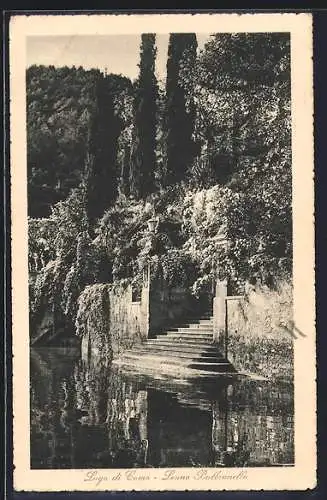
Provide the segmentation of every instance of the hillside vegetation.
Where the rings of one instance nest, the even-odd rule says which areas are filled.
[[[285,34],[221,34],[212,36],[202,51],[198,52],[195,34],[171,34],[168,50],[166,87],[161,89],[155,77],[156,40],[153,34],[142,35],[138,79],[133,82],[119,75],[104,75],[97,70],[32,66],[27,71],[28,175],[29,215],[29,250],[31,311],[36,316],[41,307],[52,299],[69,322],[75,323],[79,296],[87,286],[98,283],[139,283],[144,269],[150,263],[154,275],[161,275],[169,284],[184,283],[197,295],[217,277],[227,277],[236,292],[241,292],[246,281],[255,281],[272,288],[281,280],[290,280],[292,263],[290,67],[289,37]],[[229,245],[221,245],[226,235]],[[157,230],[148,230],[153,222]]]

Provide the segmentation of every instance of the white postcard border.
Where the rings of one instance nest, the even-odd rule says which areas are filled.
[[[311,13],[295,14],[180,14],[112,15],[50,15],[12,16],[10,23],[10,100],[12,243],[12,322],[13,344],[14,479],[14,488],[18,491],[43,491],[200,490],[300,490],[316,486],[316,382],[314,256],[314,192],[312,23]],[[177,468],[170,478],[167,469],[99,470],[91,472],[86,470],[31,470],[29,456],[29,337],[27,237],[27,198],[25,72],[26,37],[46,35],[77,35],[145,33],[196,32],[210,33],[223,32],[291,32],[292,125],[294,265],[294,324],[306,336],[295,339],[295,467],[201,469]],[[99,480],[88,480],[93,473],[99,475]]]

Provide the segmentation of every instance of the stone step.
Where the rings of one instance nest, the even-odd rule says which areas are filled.
[[[221,355],[216,345],[210,345],[210,347],[206,347],[204,348],[197,345],[195,347],[188,345],[182,349],[178,345],[178,352],[176,349],[176,344],[147,344],[143,343],[139,346],[135,346],[132,350],[138,351],[139,349],[148,351],[149,349],[154,350],[165,352],[177,352],[180,354],[183,353],[186,355],[200,355],[204,357],[217,355],[217,354]]]
[[[142,352],[138,351],[134,351],[124,353],[123,356],[137,355],[140,358],[146,355],[156,356],[159,358],[168,359],[172,358],[174,359],[185,360],[194,363],[209,363],[207,364],[216,363],[225,363],[227,359],[220,356],[200,356],[202,355],[197,356],[192,353],[191,354],[185,353],[173,353],[170,351],[159,351],[150,349],[150,350]]]
[[[147,350],[151,349],[162,350],[168,350],[174,353],[180,353],[182,352],[188,354],[190,353],[195,354],[205,354],[207,353],[212,355],[216,355],[219,351],[216,349],[211,349],[210,351],[210,346],[199,345],[181,344],[180,345],[169,343],[171,344],[165,343],[156,344],[149,344],[146,348]],[[188,348],[192,348],[191,350]]]
[[[182,333],[188,333],[203,334],[207,333],[212,335],[214,330],[207,327],[205,328],[182,328],[172,329],[167,330],[167,333],[177,333],[175,332]]]
[[[171,339],[167,336],[163,336],[163,337],[155,339],[149,340],[146,343],[146,345],[166,345],[164,344],[175,345],[176,347],[180,347],[183,345],[187,346],[188,345],[200,348],[205,347],[209,347],[211,346],[213,342],[211,342],[205,339],[185,339],[181,338],[179,341],[179,338]]]
[[[209,363],[216,362],[227,362],[226,358],[222,356],[219,352],[215,353],[207,353],[181,352],[177,351],[167,350],[152,348],[146,349],[132,349],[134,350],[124,352],[123,355],[136,354],[139,356],[142,356],[150,353],[155,354],[161,357],[173,357],[181,359],[187,359],[195,361],[193,362],[201,361]]]
[[[202,377],[205,381],[209,377],[222,376],[227,376],[234,375],[235,372],[230,371],[228,367],[226,367],[226,371],[217,372],[209,369],[207,370],[199,370],[185,366],[180,364],[174,365],[167,364],[162,366],[162,372],[163,374],[178,378],[182,377],[183,378],[187,377],[188,379],[195,378],[198,382]],[[160,372],[158,369],[158,361],[150,361],[137,364],[138,363],[133,362],[133,367],[129,361],[124,362],[120,360],[113,360],[113,363],[124,367],[125,372],[135,375],[135,370],[139,370],[139,373],[152,377],[156,377]]]
[[[213,330],[213,322],[209,322],[211,323],[188,323],[190,324],[186,327],[189,328],[193,329],[195,328],[198,330]],[[183,324],[182,326],[181,324],[181,328],[184,328]]]
[[[192,363],[192,360],[186,358],[182,359],[177,357],[169,356],[170,357],[165,357],[155,354],[150,351],[141,355],[132,352],[128,353],[127,352],[121,357],[121,361],[124,362],[132,361],[136,364],[140,364],[146,362],[156,362],[159,366],[163,364],[166,365],[180,365],[187,366]]]
[[[182,339],[187,339],[194,342],[195,343],[199,341],[200,343],[204,341],[206,341],[211,344],[213,341],[213,335],[208,333],[204,334],[189,333],[177,332],[169,332],[157,335],[157,337],[153,339],[148,339],[150,340],[169,339],[173,342],[175,342],[179,339],[184,340]]]
[[[194,360],[191,358],[183,358],[176,356],[167,356],[169,357],[162,356],[157,353],[153,353],[150,351],[147,353],[143,353],[141,356],[139,353],[127,352],[121,357],[121,361],[124,362],[132,361],[137,364],[145,362],[157,362],[159,366],[163,364],[166,365],[172,364],[173,365],[181,365],[186,366],[191,368],[216,370],[218,366],[225,367],[230,364],[224,360],[221,361],[217,358],[211,360],[213,361],[209,362],[198,360]]]
[[[153,340],[169,339],[173,342],[181,340],[190,340],[196,342],[200,342],[205,341],[209,343],[211,343],[213,339],[213,336],[209,334],[198,335],[194,333],[193,334],[181,333],[175,332],[177,333],[167,333],[167,335],[163,334],[159,335],[158,334],[156,339]]]
[[[186,321],[178,323],[173,324],[175,325],[170,325],[169,329],[174,330],[176,330],[180,328],[194,328],[205,329],[207,328],[211,330],[213,327],[213,321],[211,320],[200,320],[198,321],[194,320],[188,322]]]
[[[189,323],[192,324],[213,324],[213,316],[212,318],[206,319],[200,319],[194,322],[195,323]]]
[[[177,330],[180,328],[196,328],[205,329],[206,326],[210,331],[213,327],[213,320],[211,319],[197,319],[193,318],[193,319],[184,320],[168,326],[169,330]]]
[[[213,337],[213,332],[208,332],[208,330],[200,330],[194,331],[190,330],[186,327],[184,331],[174,330],[169,330],[166,332],[160,332],[157,336],[157,338],[159,334],[160,336],[167,335],[165,336],[171,335],[181,335],[179,336],[190,335],[191,337],[195,337],[204,338],[208,336],[211,338]]]
[[[198,323],[204,321],[213,321],[213,315],[210,313],[206,314],[202,314],[202,315],[197,317],[193,316],[193,317],[191,316],[183,318],[183,322],[188,323],[186,324],[194,323]]]
[[[194,328],[188,327],[182,326],[184,327],[169,328],[165,331],[159,332],[161,333],[172,333],[176,332],[185,333],[210,333],[212,336],[213,332],[213,328],[208,327],[202,328]]]
[[[227,372],[234,372],[236,371],[234,367],[229,362],[221,363],[200,363],[196,362],[198,363],[191,363],[188,367],[193,369],[200,370],[208,370],[221,373],[222,372],[226,373]]]
[[[173,347],[180,347],[184,344],[184,347],[196,348],[198,350],[202,349],[213,348],[218,349],[218,345],[211,342],[206,341],[200,342],[192,340],[188,340],[184,342],[178,342],[175,340],[171,340],[166,335],[161,338],[157,339],[149,339],[141,344],[145,346],[156,345],[158,346],[163,345],[170,345]]]

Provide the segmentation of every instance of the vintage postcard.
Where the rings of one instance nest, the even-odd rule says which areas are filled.
[[[313,115],[312,24],[311,14],[213,14],[13,15],[10,21],[10,108],[11,164],[14,487],[16,491],[250,490],[302,490],[316,486],[316,367],[315,344]]]

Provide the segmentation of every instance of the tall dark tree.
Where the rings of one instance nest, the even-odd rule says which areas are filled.
[[[117,178],[116,165],[118,138],[121,131],[122,123],[120,118],[115,114],[114,103],[114,98],[109,79],[100,75],[97,81],[95,93],[96,109],[91,119],[86,167],[87,209],[88,217],[91,227],[94,225],[95,220],[103,214],[104,210],[110,206],[117,196]]]
[[[195,110],[192,95],[192,75],[196,58],[197,42],[195,33],[171,33],[169,41],[167,67],[166,94],[167,98],[166,134],[167,148],[167,166],[166,183],[171,184],[177,181],[184,179],[188,168],[193,160],[194,150],[194,144],[192,140],[192,136],[194,128]],[[184,74],[188,74],[188,82],[186,86]]]
[[[121,162],[121,191],[125,196],[129,196],[130,194],[130,171],[131,155],[130,146],[128,145],[127,144],[121,154],[122,157]]]
[[[134,106],[135,121],[134,136],[134,147],[132,155],[130,178],[130,191],[137,198],[141,198],[154,191],[155,187],[156,152],[156,113],[158,93],[158,88],[155,73],[155,61],[156,55],[155,34],[142,34],[141,41],[139,70],[139,77],[136,83]]]

